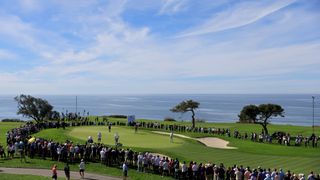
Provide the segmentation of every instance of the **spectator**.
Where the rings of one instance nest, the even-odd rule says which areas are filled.
[[[126,161],[124,161],[122,166],[123,174],[123,179],[126,180],[128,175],[128,167]]]
[[[68,163],[67,162],[64,168],[65,176],[66,176],[66,180],[70,180],[70,168]]]
[[[58,165],[54,164],[51,170],[52,170],[52,178],[53,180],[57,180],[57,166]]]
[[[313,175],[313,171],[311,171],[307,178],[307,180],[315,180],[314,173]]]
[[[79,173],[82,179],[84,178],[85,164],[83,159],[81,159],[81,161],[79,165]]]

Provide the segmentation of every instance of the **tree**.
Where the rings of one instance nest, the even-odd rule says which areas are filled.
[[[55,120],[59,121],[60,119],[60,113],[56,111],[52,111],[48,113],[46,118],[49,120]]]
[[[247,123],[254,123],[254,122],[256,119],[259,113],[259,108],[255,105],[248,105],[244,107],[243,108],[240,113],[240,115],[238,115],[239,119],[240,122]]]
[[[182,113],[191,112],[192,114],[192,126],[194,129],[195,125],[195,111],[198,107],[199,108],[200,103],[192,100],[185,100],[187,101],[183,101],[174,107],[175,108],[170,109],[170,111],[174,112],[178,112]]]
[[[52,112],[53,106],[48,103],[49,102],[45,100],[40,98],[36,98],[32,96],[28,95],[21,94],[20,96],[17,96],[14,98],[16,102],[17,100],[18,105],[18,109],[17,114],[21,114],[26,117],[28,117],[34,119],[37,123],[41,123],[47,116],[48,118],[51,112]]]
[[[247,122],[252,123],[259,124],[263,127],[265,134],[269,134],[268,133],[267,125],[270,123],[270,119],[273,117],[275,117],[279,116],[284,117],[284,110],[280,105],[274,104],[262,104],[258,106],[254,105],[250,105],[243,107],[243,108],[240,113],[239,118],[240,122]]]

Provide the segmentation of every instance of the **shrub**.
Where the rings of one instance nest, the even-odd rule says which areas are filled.
[[[196,122],[201,123],[205,123],[207,121],[204,119],[196,119]]]
[[[125,115],[110,115],[107,117],[114,118],[119,118],[126,119],[128,117]]]
[[[169,117],[165,117],[164,121],[172,121],[170,122],[174,121],[172,122],[177,121],[173,118]]]
[[[23,120],[17,119],[2,119],[1,122],[25,122]]]

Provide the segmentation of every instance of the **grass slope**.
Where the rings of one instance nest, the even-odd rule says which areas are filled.
[[[136,146],[135,150],[143,150],[162,153],[172,157],[177,157],[181,160],[191,161],[195,160],[201,162],[205,162],[224,163],[228,166],[232,166],[234,164],[241,164],[252,167],[263,166],[261,167],[280,168],[289,169],[294,172],[302,172],[306,173],[311,170],[318,170],[315,168],[320,167],[320,152],[319,148],[289,147],[271,144],[257,143],[253,142],[224,137],[224,139],[230,141],[230,145],[239,148],[235,150],[223,150],[206,147],[196,141],[178,138],[174,138],[175,141],[184,141],[180,146],[171,146],[168,140],[168,136],[153,134],[150,136],[150,131],[142,130],[138,131],[146,136],[142,136],[135,134],[133,128],[123,127],[112,127],[120,133],[122,132],[130,134],[125,137],[126,142],[135,141],[139,138],[139,145]],[[71,136],[79,138],[86,138],[89,132],[93,135],[97,134],[99,131],[104,129],[106,127],[74,127],[70,132],[65,132],[66,136]],[[151,136],[155,143],[154,147],[150,147],[148,143],[142,144],[144,142],[148,142]],[[113,144],[113,136],[111,139],[105,142]],[[83,130],[85,136],[80,134]],[[165,141],[161,141],[164,137]]]
[[[139,129],[138,134],[134,134],[134,129],[127,127],[112,127],[112,133],[107,135],[107,127],[97,126],[91,127],[72,127],[65,130],[61,129],[50,129],[44,130],[34,135],[36,136],[63,142],[67,139],[71,140],[76,143],[83,143],[89,135],[93,136],[95,141],[98,132],[101,131],[103,134],[102,138],[105,144],[114,144],[113,134],[117,131],[120,136],[120,142],[127,146],[133,147],[133,149],[141,151],[143,150],[157,152],[173,157],[177,157],[181,160],[189,161],[194,160],[201,162],[211,162],[218,163],[222,162],[227,166],[231,166],[234,164],[240,164],[254,168],[258,166],[274,168],[280,168],[289,169],[294,172],[301,172],[307,174],[311,169],[318,173],[320,170],[320,148],[288,147],[272,144],[265,144],[225,137],[219,137],[229,141],[231,146],[238,147],[236,150],[225,150],[210,148],[204,146],[196,141],[177,138],[173,139],[179,144],[170,144],[168,136],[153,134],[148,130]],[[205,127],[225,128],[236,129],[242,132],[260,132],[262,128],[258,125],[231,123],[206,123],[197,125]],[[54,162],[33,159],[30,163],[24,164],[17,160],[7,161],[0,162],[0,166],[9,167],[42,167],[46,168],[51,167]],[[269,132],[278,131],[283,131],[288,132],[293,135],[298,134],[309,135],[313,131],[310,127],[275,125],[269,125]],[[101,165],[93,163],[87,167],[92,172],[117,176],[121,176],[121,169],[107,167],[101,168]],[[157,179],[162,177],[147,174],[139,173],[133,170],[128,173],[132,179]],[[20,124],[7,124],[4,127],[1,122],[0,131],[5,133],[9,127],[12,128]],[[200,133],[186,133],[186,135],[197,137],[204,136]],[[168,124],[177,124],[190,125],[190,123],[174,122],[164,122]],[[119,121],[124,122],[127,120],[110,118],[109,120],[114,122]],[[0,138],[0,143],[5,142],[3,134]],[[77,164],[71,167],[76,170]],[[319,134],[319,129],[316,129],[316,133]],[[62,164],[57,166],[63,167]]]
[[[6,132],[14,128],[18,127],[23,124],[25,123],[15,122],[0,122],[0,144],[4,146],[6,146],[6,135],[5,137]]]

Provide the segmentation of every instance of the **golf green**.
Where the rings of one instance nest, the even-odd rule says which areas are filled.
[[[69,135],[83,140],[87,140],[89,136],[92,136],[94,142],[97,142],[98,132],[101,132],[102,136],[102,143],[111,145],[115,144],[114,136],[117,132],[119,136],[119,142],[123,144],[123,146],[131,147],[152,148],[175,148],[181,146],[185,141],[184,139],[175,137],[171,143],[168,135],[161,135],[152,133],[148,131],[140,130],[136,133],[133,128],[123,127],[113,127],[110,133],[108,127],[102,126],[88,126],[86,127],[78,127],[74,128],[70,131]]]

